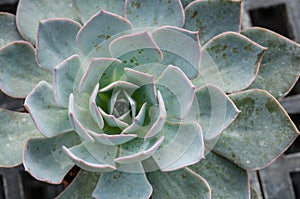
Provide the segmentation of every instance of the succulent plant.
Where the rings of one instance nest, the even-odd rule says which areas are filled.
[[[205,0],[190,1],[186,0],[142,0],[109,1],[97,0],[84,1],[78,0],[51,1],[43,0],[20,0],[16,16],[6,13],[0,13],[0,89],[11,97],[25,99],[25,113],[0,109],[1,139],[0,145],[3,151],[0,156],[0,167],[12,167],[23,163],[26,170],[35,178],[53,184],[60,183],[71,168],[77,165],[81,170],[71,184],[58,198],[179,198],[250,198],[250,186],[247,171],[260,169],[270,164],[286,149],[298,135],[297,129],[277,100],[285,96],[299,77],[300,65],[300,49],[298,44],[271,31],[261,28],[242,30],[240,21],[241,1]]]

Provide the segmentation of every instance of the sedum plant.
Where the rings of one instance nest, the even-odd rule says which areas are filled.
[[[281,155],[298,135],[297,129],[277,100],[285,96],[299,77],[300,61],[299,45],[271,31],[261,28],[241,29],[241,0],[203,0],[124,0],[92,0],[86,1],[80,0],[48,1],[20,0],[16,16],[6,13],[0,13],[0,89],[8,95],[25,100],[23,113],[0,109],[0,120],[1,146],[0,163],[1,167],[12,167],[23,163],[26,170],[36,179],[55,184],[61,183],[65,175],[75,166],[81,169],[71,184],[56,198],[246,198],[255,197],[255,190],[250,189],[248,171],[264,168]]]

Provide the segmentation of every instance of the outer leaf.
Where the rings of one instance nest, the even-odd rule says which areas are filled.
[[[224,91],[230,93],[242,90],[248,87],[254,80],[258,72],[259,66],[263,55],[266,49],[263,47],[253,42],[247,38],[237,33],[231,32],[226,32],[215,37],[211,40],[202,48],[206,52],[202,54],[201,66],[200,68],[202,76],[207,83],[215,84],[224,89]],[[224,83],[223,85],[219,85],[216,81],[220,77]],[[214,65],[210,64],[213,63]]]
[[[37,60],[40,66],[52,72],[55,66],[59,64],[67,58],[75,54],[79,54],[80,52],[76,44],[75,39],[76,41],[76,36],[81,26],[80,24],[74,21],[65,19],[52,19],[39,22],[38,30],[37,43]]]
[[[171,172],[164,172],[158,171],[152,172],[147,174],[148,179],[153,187],[153,192],[152,199],[169,198],[178,198],[201,199],[211,199],[211,191],[209,186],[205,179],[188,168],[183,169],[178,170]]]
[[[249,198],[250,191],[250,187],[248,177],[246,171],[235,165],[228,160],[217,155],[213,153],[209,153],[205,158],[198,163],[189,167],[192,170],[206,179],[211,189],[212,193],[212,198],[226,198],[230,199],[239,198],[245,198],[243,199]]]
[[[113,36],[120,33],[130,30],[132,26],[130,22],[124,18],[115,14],[107,12],[103,10],[100,10],[97,14],[92,17],[83,27],[78,34],[77,39],[78,44],[84,54],[87,55],[91,53],[100,43],[110,39]]]
[[[68,115],[68,109],[58,108],[54,100],[54,99],[52,86],[43,81],[38,84],[28,96],[25,101],[25,107],[30,113],[36,125],[41,133],[47,137],[52,137],[72,130],[69,120]]]
[[[97,159],[90,153],[89,152],[84,145],[85,144],[79,144],[79,145],[69,148],[67,147],[69,146],[63,146],[63,149],[65,153],[69,156],[68,160],[70,160],[70,159],[77,165],[81,168],[87,171],[96,172],[110,172],[114,170],[115,170],[115,166],[113,165],[108,164],[104,162],[102,162]]]
[[[288,93],[299,78],[300,70],[300,45],[278,34],[266,29],[260,28],[252,28],[241,32],[246,36],[260,44],[268,48],[268,49],[262,61],[260,69],[257,78],[251,86],[251,88],[258,88],[266,90],[271,93],[274,97],[278,98],[283,97]]]
[[[11,43],[0,50],[0,67],[1,65],[0,74],[0,87],[2,91],[11,96],[19,98],[25,98],[27,95],[34,87],[39,81],[44,80],[51,82],[51,73],[38,67],[35,60],[34,51],[34,47],[27,42],[19,41]]]
[[[90,1],[82,0],[73,0],[73,2],[75,5],[83,23],[86,23],[90,17],[91,17],[100,10],[102,9],[119,15],[122,16],[124,15],[124,9],[123,11],[124,5],[124,1],[116,0],[108,0],[110,1],[104,0],[88,0]]]
[[[31,119],[29,114],[25,113],[21,113],[9,111],[8,110],[0,109],[0,125],[1,123],[0,130],[0,146],[2,150],[0,154],[0,167],[11,167],[16,166],[22,163],[22,154],[23,148],[26,142],[29,138],[39,137],[40,135]]]
[[[18,28],[23,37],[27,40],[33,44],[35,44],[36,40],[36,34],[38,26],[38,22],[45,19],[56,18],[67,18],[79,21],[79,17],[78,17],[74,7],[73,6],[71,0],[67,0],[63,1],[59,0],[54,0],[50,1],[46,0],[41,0],[37,2],[36,0],[20,0],[18,5],[17,14],[17,20]]]
[[[152,36],[155,41],[159,47],[163,51],[164,60],[163,64],[167,65],[171,65],[178,66],[186,75],[189,79],[193,79],[199,75],[200,59],[201,52],[200,49],[201,48],[200,43],[197,32],[193,32],[178,28],[169,26],[165,26],[157,29],[152,32]]]
[[[95,190],[93,193],[93,197],[97,199],[101,198],[102,199],[120,198],[125,199],[132,199],[149,198],[152,192],[152,188],[146,177],[144,173],[127,173],[119,171],[115,171],[113,172],[103,173],[100,178]]]
[[[67,108],[68,106],[69,97],[70,93],[72,93],[74,86],[75,79],[81,63],[78,55],[73,55],[60,64],[58,66],[54,67],[53,78],[53,84],[54,96],[56,104],[61,107]]]
[[[297,136],[297,129],[290,119],[288,115],[275,99],[268,92],[256,89],[242,92],[230,95],[230,97],[241,111],[241,112],[237,118],[221,135],[213,150],[232,161],[241,167],[247,169],[259,169],[268,165],[287,149],[292,142]]]
[[[100,175],[100,174],[93,172],[89,172],[82,170],[77,174],[77,175],[70,185],[59,195],[55,198],[58,199],[82,198],[87,199],[93,199],[92,196],[92,194],[97,183],[99,179]]]
[[[163,131],[165,137],[165,141],[157,151],[153,155],[154,160],[155,160],[159,167],[163,171],[170,171],[185,167],[196,163],[201,160],[204,156],[204,146],[201,128],[197,123],[184,123],[174,124],[165,124]]]
[[[30,139],[25,147],[24,152],[23,163],[26,171],[27,171],[38,180],[45,181],[50,183],[57,184],[61,183],[64,177],[74,164],[70,161],[65,153],[63,153],[62,148],[63,145],[70,147],[79,143],[80,141],[79,137],[74,132],[70,132],[56,137],[50,138],[44,138]]]
[[[198,89],[195,96],[195,100],[197,100],[196,106],[200,107],[199,108],[199,112],[193,111],[198,109],[192,109],[192,113],[196,114],[195,116],[197,120],[201,126],[204,134],[204,139],[209,140],[214,138],[219,135],[222,131],[230,125],[238,115],[239,111],[235,105],[229,97],[227,97],[225,93],[219,88],[213,85],[208,85]]]
[[[8,13],[0,12],[0,33],[1,37],[0,42],[0,48],[11,42],[18,40],[23,40],[17,29],[15,21],[16,20],[14,15]]]
[[[142,0],[144,1],[136,0],[125,0],[125,17],[130,20],[133,24],[135,28],[152,27],[157,27],[165,25],[169,25],[181,27],[184,22],[184,11],[180,0]]]
[[[240,23],[241,1],[239,0],[226,1],[220,0],[216,0],[212,1],[208,0],[198,0],[200,1],[195,1],[188,5],[185,9],[185,23],[184,28],[194,31],[199,31],[199,37],[202,44],[206,43],[210,39],[219,34],[228,31],[232,31],[239,32],[240,28]]]

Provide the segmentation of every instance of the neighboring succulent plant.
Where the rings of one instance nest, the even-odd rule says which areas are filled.
[[[0,161],[2,167],[11,167],[23,163],[27,171],[37,179],[51,183],[61,183],[68,171],[76,164],[82,169],[72,183],[58,198],[150,198],[200,198],[250,198],[250,186],[246,170],[255,170],[265,167],[278,157],[298,135],[296,127],[274,97],[281,98],[288,92],[298,78],[300,69],[300,50],[299,45],[273,32],[260,28],[253,28],[241,31],[240,18],[241,2],[237,0],[228,1],[130,0],[123,1],[81,0],[48,1],[44,0],[20,0],[16,17],[6,13],[0,13],[0,89],[14,98],[26,98],[24,106],[30,114],[0,109],[1,154]],[[21,154],[24,146],[23,159]]]

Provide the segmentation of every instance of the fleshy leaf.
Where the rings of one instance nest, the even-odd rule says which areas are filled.
[[[14,112],[2,109],[0,109],[0,141],[1,139],[0,146],[2,150],[0,154],[0,167],[13,167],[18,165],[22,163],[22,153],[24,146],[26,142],[29,138],[39,137],[41,136],[34,124],[29,114],[25,113]]]
[[[235,105],[229,97],[219,88],[213,85],[207,85],[200,88],[196,91],[195,100],[197,100],[196,104],[199,106],[199,110],[198,114],[195,110],[196,115],[195,116],[197,121],[198,121],[202,128],[205,140],[209,140],[214,138],[219,135],[222,131],[230,125],[238,115],[239,111]]]
[[[80,59],[78,55],[74,55],[55,67],[54,68],[53,76],[54,76],[53,84],[54,96],[56,104],[61,107],[67,108],[68,106],[69,97],[70,93],[72,93],[76,76],[81,64]]]
[[[113,58],[95,58],[90,61],[90,62],[87,69],[84,74],[79,84],[79,92],[93,93],[92,92],[96,84],[98,83],[105,71],[110,65],[114,63],[117,64],[121,62],[121,61],[118,60]]]
[[[51,85],[44,81],[41,81],[26,98],[24,106],[30,113],[35,123],[39,130],[44,136],[48,137],[52,137],[72,130],[72,128],[70,125],[68,115],[68,110],[64,108],[60,108],[56,106],[56,104],[54,100],[53,89]]]
[[[141,198],[149,198],[152,193],[152,188],[146,177],[144,173],[130,173],[118,171],[108,172],[102,174],[98,183],[93,193],[93,197],[97,199],[103,199],[120,198],[124,199]]]
[[[14,15],[12,14],[1,12],[0,15],[0,33],[1,37],[0,42],[0,48],[11,42],[18,40],[23,40],[17,29],[15,20],[16,20]]]
[[[184,11],[180,0],[142,0],[144,1],[136,0],[125,0],[125,17],[129,19],[133,24],[135,28],[160,27],[158,26],[169,25],[181,27],[184,22]]]
[[[136,117],[132,120],[132,122],[127,128],[122,131],[122,133],[131,133],[138,130],[144,123],[145,120],[147,103],[144,103],[141,108],[139,112]]]
[[[300,64],[300,45],[272,31],[261,28],[251,28],[241,33],[248,37],[254,41],[268,48],[266,53],[263,58],[258,75],[254,82],[250,87],[253,88],[258,88],[266,90],[272,94],[276,98],[284,97],[291,89],[299,78]]]
[[[103,144],[110,145],[119,145],[130,141],[137,137],[137,135],[135,134],[118,134],[110,135],[103,133],[97,133],[89,131],[90,134],[99,142]]]
[[[169,65],[157,80],[155,81],[158,86],[158,90],[160,90],[167,110],[168,110],[167,121],[170,117],[170,119],[181,119],[187,116],[190,110],[193,100],[195,92],[195,87],[190,81],[184,73],[177,67]],[[166,94],[162,89],[161,91],[159,87],[163,87],[169,89],[174,96],[166,96]],[[176,103],[173,101],[178,101],[179,105]],[[169,81],[173,79],[177,81]]]
[[[202,76],[207,83],[215,84],[220,87],[224,89],[224,91],[230,93],[243,90],[249,86],[254,80],[258,72],[259,66],[263,55],[266,49],[245,37],[237,33],[231,32],[226,32],[215,37],[206,44],[203,48],[204,53],[202,55],[201,65],[200,70]],[[219,85],[216,80],[221,77],[223,85]],[[215,64],[215,69],[211,63],[211,62]],[[200,86],[196,84],[197,88]]]
[[[78,17],[74,7],[71,0],[67,0],[63,1],[59,0],[54,0],[50,1],[46,0],[41,0],[37,3],[36,0],[20,0],[18,5],[17,14],[17,20],[18,28],[22,36],[31,43],[35,46],[36,40],[36,34],[38,26],[38,22],[42,20],[53,18],[66,18],[71,19],[76,21],[80,21],[79,17]],[[30,12],[27,11],[30,10]]]
[[[38,26],[37,47],[37,59],[38,63],[41,67],[46,69],[52,72],[54,67],[59,64],[67,58],[75,54],[79,54],[80,52],[76,44],[75,39],[76,41],[76,36],[81,26],[80,24],[74,21],[65,19],[50,19],[48,20],[40,21]]]
[[[152,32],[152,36],[154,40],[162,51],[163,52],[164,60],[163,64],[167,65],[171,65],[178,66],[186,75],[189,79],[193,79],[199,75],[200,59],[201,52],[200,47],[201,49],[200,43],[197,32],[193,32],[178,28],[169,26],[159,28]]]
[[[158,110],[158,115],[150,129],[147,132],[144,138],[145,140],[152,137],[156,135],[161,131],[164,126],[166,119],[167,115],[166,110],[163,99],[161,95],[160,91],[158,91]]]
[[[236,105],[241,111],[241,112],[235,120],[220,136],[217,143],[213,149],[216,152],[229,159],[236,164],[245,169],[259,169],[268,165],[286,150],[292,142],[297,136],[297,129],[285,111],[276,100],[275,98],[265,91],[254,89],[230,95],[230,97]]]
[[[22,41],[11,43],[0,50],[0,63],[1,67],[0,74],[0,86],[1,90],[10,96],[21,98],[25,98],[35,86],[39,81],[44,80],[51,82],[52,77],[51,73],[39,67],[38,66],[35,59],[35,51],[33,47],[30,43]]]
[[[42,138],[30,139],[26,145],[24,152],[23,163],[26,171],[27,171],[38,180],[44,181],[55,184],[61,183],[64,177],[67,173],[74,165],[67,156],[62,150],[62,145],[70,147],[79,143],[80,141],[79,137],[74,132],[70,132],[51,138]]]
[[[120,33],[130,30],[132,27],[131,23],[126,19],[118,15],[101,10],[100,12],[99,12],[90,19],[88,21],[83,27],[80,31],[77,36],[77,41],[80,48],[85,55],[87,55],[91,53],[100,43],[105,41],[109,39],[113,36]]]
[[[118,118],[117,118],[113,115],[108,114],[99,107],[100,112],[102,115],[105,122],[111,127],[117,127],[121,129],[124,129],[128,127],[129,125],[125,122],[121,120]]]
[[[153,192],[152,199],[171,198],[179,198],[202,199],[211,199],[211,191],[209,186],[205,179],[191,170],[187,168],[182,169],[170,172],[164,172],[158,171],[147,173],[147,177],[153,188]]]
[[[139,86],[139,89],[137,89],[135,95],[135,99],[141,104],[144,102],[150,102],[154,104],[157,100],[156,99],[156,88],[154,80],[154,76],[149,74],[145,73],[129,68],[125,68],[126,74],[125,72],[126,81],[127,81],[136,85]],[[147,99],[145,99],[139,100],[144,94]]]
[[[199,37],[202,45],[218,34],[229,31],[239,32],[241,24],[240,20],[241,4],[240,0],[227,1],[219,0],[212,1],[204,0],[199,1],[195,1],[188,5],[185,9],[185,21],[184,28],[190,30],[195,31],[199,31]]]
[[[98,181],[100,177],[100,174],[94,172],[90,172],[82,170],[80,170],[76,177],[73,180],[61,194],[56,197],[56,199],[63,199],[78,198],[93,199],[92,194]]]
[[[146,142],[144,139],[138,138],[135,139],[120,146],[119,157],[115,159],[115,162],[120,163],[128,164],[129,163],[140,162],[150,157],[157,150],[164,140],[164,136],[159,137],[161,138],[156,138],[148,139]]]
[[[116,158],[117,150],[117,146],[102,144],[98,142],[92,141],[94,142],[85,141],[83,144],[87,151],[97,160],[103,164],[108,165],[112,166],[110,167],[114,167],[116,166],[114,160],[115,156]]]
[[[211,189],[212,194],[212,198],[249,198],[249,184],[248,179],[247,172],[239,167],[232,163],[228,160],[217,155],[211,152],[202,160],[198,163],[189,167],[190,169],[206,179]]]
[[[71,92],[69,99],[68,113],[71,126],[75,129],[79,136],[85,140],[93,141],[93,137],[88,133],[88,130],[92,130],[92,131],[96,132],[100,130],[100,128],[96,122],[95,122],[90,113],[88,107],[85,110],[85,107],[82,107],[77,104],[74,96]]]
[[[91,95],[89,99],[89,109],[90,113],[94,120],[102,130],[103,126],[104,128],[104,121],[100,111],[96,103],[96,98],[98,94],[99,86],[99,84],[97,84],[94,89],[94,90]]]
[[[85,144],[81,144],[68,149],[66,146],[63,146],[63,148],[64,152],[70,157],[67,159],[71,160],[70,159],[77,165],[81,168],[87,171],[96,172],[110,172],[116,169],[115,168],[113,165],[112,165],[101,162],[92,156],[89,152],[84,145]]]
[[[112,41],[109,47],[109,51],[110,51],[112,57],[119,58],[125,63],[131,64],[135,66],[138,66],[146,63],[159,62],[162,60],[162,53],[155,42],[151,36],[148,32],[144,31],[145,32],[141,32],[133,34],[122,36]],[[128,54],[130,55],[129,60],[126,56]],[[126,59],[120,57],[124,56],[128,59]]]
[[[110,1],[104,0],[88,0],[90,1],[82,0],[73,0],[74,5],[75,5],[83,23],[86,23],[90,17],[91,17],[100,10],[102,9],[119,15],[122,16],[124,15],[124,9],[123,11],[124,5],[124,1],[116,0],[108,0]]]
[[[202,132],[200,125],[196,123],[166,123],[163,129],[163,132],[165,137],[165,141],[157,151],[153,155],[154,160],[155,160],[159,167],[163,171],[170,171],[185,167],[196,163],[201,160],[204,156],[204,146]]]

